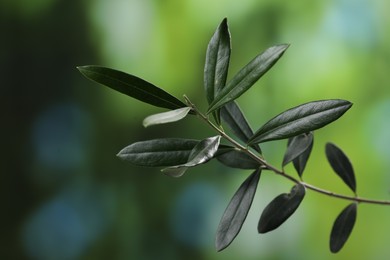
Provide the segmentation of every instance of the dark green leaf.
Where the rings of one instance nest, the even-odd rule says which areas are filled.
[[[267,141],[284,139],[308,132],[318,129],[336,120],[344,114],[353,104],[345,100],[333,99],[335,100],[325,100],[310,102],[290,109],[280,114],[269,121],[265,124],[252,136],[248,142],[248,144],[253,144]]]
[[[304,133],[289,139],[288,146],[285,154],[284,157],[282,165],[284,166],[288,164],[290,162],[294,160],[304,153],[307,149],[308,150],[313,143],[313,137],[312,133]]]
[[[309,147],[299,156],[293,160],[293,163],[294,167],[298,173],[299,176],[302,177],[303,172],[305,168],[310,155],[313,147],[313,141],[312,141]],[[313,139],[313,135],[311,132],[312,137]]]
[[[262,170],[258,169],[250,175],[241,185],[232,198],[223,215],[220,222],[217,230],[215,243],[217,251],[221,251],[231,244],[231,243],[235,238],[238,234],[246,218],[254,198],[260,177],[261,171]]]
[[[332,253],[337,253],[342,248],[349,237],[353,229],[356,220],[357,214],[357,203],[352,203],[346,207],[340,214],[335,221],[331,232],[330,241],[330,249]]]
[[[174,177],[179,177],[183,175],[188,168],[196,166],[205,163],[214,157],[215,154],[218,150],[219,145],[221,136],[217,135],[219,136],[210,137],[203,140],[196,145],[192,150],[189,156],[188,162],[181,164],[169,167],[162,170],[165,174]]]
[[[277,228],[287,220],[296,210],[305,196],[305,188],[302,184],[297,184],[290,190],[292,191],[288,194],[285,193],[278,196],[267,205],[262,214],[258,226],[258,233],[265,233],[273,230]]]
[[[146,117],[143,121],[143,126],[146,127],[158,124],[162,124],[174,122],[178,121],[182,119],[187,116],[191,109],[190,107],[185,107],[181,108],[166,112],[156,114]]]
[[[234,100],[240,96],[258,81],[279,59],[283,54],[289,45],[284,44],[270,47],[262,53],[257,56],[235,75],[232,80],[228,82],[226,86],[220,91],[209,106],[208,113],[210,113],[226,104],[227,103]]]
[[[108,68],[90,65],[91,66],[81,66],[76,68],[86,77],[96,82],[111,88],[117,91],[139,100],[146,103],[159,107],[171,109],[175,109],[187,106],[178,99],[163,90],[148,82],[140,78],[123,72]]]
[[[186,163],[188,160],[192,150],[200,142],[197,140],[188,139],[170,138],[164,139],[157,139],[145,141],[137,142],[130,145],[126,147],[119,152],[117,156],[122,159],[128,161],[134,165],[143,166],[153,167],[168,166]]]
[[[221,108],[221,116],[222,118],[237,137],[244,142],[247,142],[249,139],[253,134],[253,132],[241,110],[237,103],[233,101],[226,104],[226,105]],[[258,145],[254,145],[253,148],[260,153],[261,153],[260,147]]]
[[[260,167],[260,164],[244,152],[238,150],[232,149],[231,151],[227,152],[224,153],[216,157],[218,161],[219,161],[225,165],[232,168],[247,169],[256,169]]]
[[[340,178],[356,193],[356,184],[354,172],[352,165],[348,158],[343,152],[342,150],[335,145],[331,143],[327,143],[326,146],[326,155],[329,162],[333,169]]]
[[[206,59],[204,71],[204,84],[206,92],[207,99],[209,104],[213,102],[214,98],[220,90],[225,86],[228,72],[231,49],[230,37],[230,33],[228,28],[227,19],[225,18],[221,23],[215,32],[208,45],[206,56]],[[220,123],[219,115],[219,111],[215,111],[214,115],[217,122]]]

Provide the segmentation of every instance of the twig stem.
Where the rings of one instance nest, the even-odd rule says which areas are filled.
[[[352,201],[358,203],[362,203],[382,205],[390,205],[390,201],[369,199],[356,196],[348,196],[332,192],[315,186],[304,182],[289,175],[284,172],[284,171],[277,168],[270,164],[262,157],[241,144],[227,134],[226,134],[224,130],[217,126],[210,120],[208,116],[199,111],[196,106],[192,103],[188,97],[184,95],[185,100],[190,108],[193,109],[197,116],[199,117],[213,129],[217,132],[234,146],[243,152],[247,154],[261,165],[263,169],[269,170],[297,184],[301,184],[306,188],[313,191],[332,197]]]

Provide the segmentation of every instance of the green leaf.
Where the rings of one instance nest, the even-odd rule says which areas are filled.
[[[344,182],[346,184],[351,188],[354,193],[356,193],[356,184],[354,172],[352,165],[348,158],[340,148],[339,148],[335,145],[331,143],[327,143],[326,146],[326,155],[329,162],[333,169],[336,173]]]
[[[227,103],[226,105],[221,108],[221,116],[222,118],[237,137],[244,142],[247,142],[249,139],[253,134],[253,132],[246,119],[240,108],[236,102],[234,101]],[[261,153],[261,148],[257,145],[253,145],[253,148],[260,153]]]
[[[231,50],[230,34],[226,17],[221,23],[215,32],[210,41],[207,48],[205,65],[204,72],[204,83],[207,99],[209,104],[213,102],[214,98],[220,90],[225,86],[228,72]],[[220,121],[219,110],[214,112],[213,114],[218,124]]]
[[[345,100],[333,99],[331,100],[323,100],[306,103],[288,110],[280,114],[273,118],[265,124],[252,136],[248,142],[250,145],[267,141],[284,139],[308,132],[318,129],[336,120],[344,114],[352,105],[352,103]]]
[[[232,78],[227,84],[217,95],[209,106],[208,113],[210,113],[221,107],[227,103],[234,100],[240,96],[245,92],[259,80],[279,59],[283,54],[289,45],[284,44],[270,47],[262,53],[257,56],[251,61]]]
[[[289,163],[290,162],[296,159],[312,146],[313,142],[313,137],[312,133],[306,133],[290,138],[288,142],[288,146],[286,152],[284,156],[283,163],[282,162],[283,167]]]
[[[147,117],[143,120],[143,125],[145,128],[149,126],[158,124],[162,124],[179,121],[180,120],[187,116],[191,109],[190,107],[183,107],[185,108],[181,108],[166,112],[152,115]]]
[[[186,163],[193,149],[199,142],[198,140],[174,138],[167,138],[163,139],[157,139],[145,141],[137,142],[130,145],[121,150],[117,155],[118,157],[135,165],[140,166],[157,167],[164,166],[168,166]]]
[[[225,165],[232,168],[247,169],[256,169],[260,167],[260,164],[247,154],[241,151],[237,150],[233,148],[233,149],[230,150],[232,151],[226,152],[216,157],[218,161],[219,161]]]
[[[217,251],[221,251],[230,245],[240,231],[243,224],[246,218],[254,198],[260,177],[261,171],[260,169],[257,169],[243,182],[232,198],[225,211],[222,217],[217,230],[215,243]]]
[[[175,109],[187,106],[178,99],[163,90],[144,80],[135,76],[116,70],[98,66],[90,65],[88,66],[81,66],[76,68],[86,77],[91,80],[111,88],[117,91],[146,103],[159,107],[171,109]]]
[[[219,136],[210,137],[203,140],[196,145],[192,150],[189,156],[188,162],[181,164],[169,167],[162,170],[165,174],[174,177],[179,177],[183,175],[188,168],[196,166],[205,163],[214,157],[214,156],[218,150],[219,145],[221,136],[217,135]]]
[[[287,220],[296,210],[302,201],[305,195],[305,188],[302,184],[297,184],[290,190],[292,191],[288,194],[285,193],[278,196],[267,205],[262,214],[259,221],[258,226],[258,233],[265,233],[273,230],[277,228]]]
[[[330,238],[330,249],[332,253],[336,253],[341,250],[345,243],[348,239],[353,229],[354,225],[356,221],[357,213],[357,203],[352,203],[346,207],[340,214],[336,219],[333,225]]]
[[[303,173],[312,150],[313,146],[313,140],[310,145],[303,153],[293,160],[293,164],[299,176],[302,177]],[[312,138],[314,138],[313,134],[311,132]]]

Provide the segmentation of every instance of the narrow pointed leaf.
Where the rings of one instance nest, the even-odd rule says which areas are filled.
[[[147,117],[143,120],[143,125],[145,128],[152,125],[169,123],[178,121],[182,119],[187,116],[191,109],[190,107],[183,107],[185,108],[181,108],[166,112],[162,113],[155,114]]]
[[[243,224],[246,218],[254,198],[260,177],[261,171],[260,169],[257,169],[243,182],[232,198],[225,211],[222,217],[217,230],[215,243],[217,251],[221,251],[230,245],[240,231]]]
[[[294,160],[304,153],[305,151],[309,149],[313,142],[313,137],[312,133],[304,133],[289,139],[288,146],[285,154],[284,157],[282,165],[284,166],[288,164],[290,162]]]
[[[208,45],[206,55],[206,59],[204,71],[204,83],[208,102],[211,103],[219,90],[226,84],[231,50],[230,33],[228,28],[227,19],[225,18],[218,27],[210,41]]]
[[[256,83],[280,58],[288,47],[290,45],[284,44],[270,47],[262,53],[257,56],[251,61],[232,78],[227,84],[217,95],[209,106],[208,113],[210,113],[226,104],[227,103],[234,100],[240,96]]]
[[[204,83],[207,99],[209,104],[213,102],[214,98],[221,88],[225,86],[228,72],[231,50],[230,34],[226,17],[221,23],[215,32],[208,45],[206,56],[205,66],[204,71]],[[214,116],[218,124],[220,121],[219,111],[215,111]]]
[[[237,150],[233,149],[230,151],[222,154],[216,157],[218,161],[219,161],[225,165],[232,168],[247,169],[256,169],[260,167],[260,164],[244,152]]]
[[[346,184],[350,187],[352,191],[356,193],[356,182],[353,168],[351,163],[348,158],[340,148],[339,148],[335,145],[331,143],[327,143],[326,146],[326,155],[329,162],[333,169],[336,173],[344,182]]]
[[[345,243],[348,239],[353,229],[354,225],[356,221],[357,213],[357,203],[352,203],[345,208],[336,219],[333,226],[331,233],[330,240],[330,249],[332,253],[336,253],[341,250]]]
[[[293,164],[299,176],[302,177],[302,176],[308,160],[310,156],[313,146],[313,142],[314,144],[313,140],[310,145],[303,153],[293,160]],[[313,136],[312,137],[313,139]]]
[[[253,132],[246,119],[240,108],[236,102],[234,101],[227,103],[226,105],[221,108],[221,116],[222,118],[237,137],[244,142],[247,142],[252,135],[253,137]],[[258,145],[254,145],[253,148],[260,153],[261,153],[261,149]]]
[[[121,150],[117,155],[118,157],[135,165],[140,166],[157,167],[164,166],[168,166],[186,163],[193,149],[199,142],[198,140],[174,138],[167,138],[163,139],[157,139],[145,141],[137,142],[130,145]]]
[[[117,91],[146,103],[159,107],[171,109],[175,109],[187,106],[178,99],[160,88],[142,79],[132,75],[116,70],[98,66],[90,65],[88,66],[81,66],[76,68],[86,77],[91,80],[111,88]]]
[[[218,150],[219,145],[221,136],[213,136],[215,137],[210,137],[203,140],[196,145],[192,150],[189,156],[189,160],[185,163],[169,167],[162,170],[165,174],[174,177],[179,177],[183,175],[186,169],[205,163],[214,157],[215,154]]]
[[[284,139],[315,130],[325,126],[341,117],[352,105],[352,103],[345,100],[334,99],[330,100],[323,100],[306,103],[288,110],[280,114],[273,118],[265,124],[252,136],[248,142],[250,145],[267,141]]]
[[[267,205],[262,214],[259,221],[258,226],[258,233],[266,233],[273,230],[277,228],[287,220],[296,210],[302,201],[305,195],[305,188],[302,184],[297,184],[290,190],[292,191],[288,194],[285,193],[278,196]]]

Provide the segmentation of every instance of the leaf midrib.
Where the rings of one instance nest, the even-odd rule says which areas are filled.
[[[156,96],[153,92],[149,92],[142,89],[135,85],[131,84],[128,83],[120,79],[112,77],[103,73],[101,73],[94,71],[89,70],[90,73],[94,73],[107,78],[111,80],[113,80],[123,84],[127,86],[136,88],[137,90],[145,94],[150,95],[157,99],[162,100],[163,100],[168,103],[177,107],[178,108],[179,108],[182,107],[177,104],[165,99],[163,99],[157,95]],[[148,82],[146,82],[149,84],[152,84]]]
[[[330,111],[330,110],[334,110],[339,109],[346,106],[350,106],[350,104],[345,104],[343,105],[342,105],[328,109],[320,111],[321,112],[312,113],[314,114],[304,115],[304,116],[294,120],[288,121],[285,123],[274,128],[270,128],[270,129],[264,132],[259,131],[261,134],[257,137],[253,139],[253,140],[257,139],[261,136],[263,136],[267,134],[269,134],[270,131],[273,132],[287,125],[292,123],[293,122],[301,120],[305,118],[313,116]],[[251,140],[248,142],[251,143],[250,141],[253,141]]]

